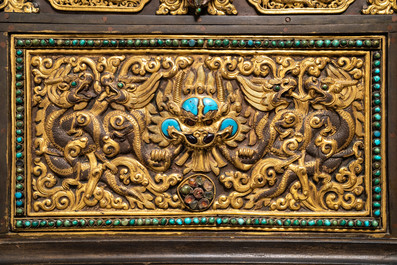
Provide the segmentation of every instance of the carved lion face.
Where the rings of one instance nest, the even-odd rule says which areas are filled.
[[[237,134],[239,127],[237,122],[231,118],[222,118],[222,112],[220,109],[221,103],[214,99],[209,97],[205,97],[193,96],[183,101],[180,107],[180,113],[179,117],[165,119],[161,125],[161,131],[165,137],[171,140],[181,139],[184,143],[187,146],[194,149],[201,148],[208,148],[214,146],[217,142],[221,142],[226,139],[231,139]]]

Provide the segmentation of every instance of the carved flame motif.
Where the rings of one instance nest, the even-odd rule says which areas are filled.
[[[364,57],[312,56],[274,56],[256,55],[210,56],[201,54],[189,56],[126,55],[114,56],[32,56],[32,119],[35,123],[32,133],[32,163],[33,211],[88,211],[99,208],[103,211],[126,210],[143,211],[165,209],[176,212],[184,210],[217,211],[245,209],[265,212],[277,210],[309,212],[365,211],[367,194],[364,178],[364,123],[366,118],[364,103]]]

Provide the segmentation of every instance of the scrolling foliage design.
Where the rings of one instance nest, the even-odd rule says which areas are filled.
[[[248,0],[248,2],[254,6],[258,12],[265,14],[290,13],[340,13],[346,10],[355,0],[290,0],[282,0],[278,1],[266,0]]]
[[[31,60],[34,87],[32,99],[34,128],[33,132],[33,193],[32,208],[35,212],[52,211],[129,210],[140,211],[166,209],[203,211],[209,209],[220,211],[238,209],[249,209],[255,211],[365,211],[366,196],[364,178],[364,59],[360,57],[319,57],[250,55],[244,56],[207,56],[203,55],[181,56],[36,56]]]

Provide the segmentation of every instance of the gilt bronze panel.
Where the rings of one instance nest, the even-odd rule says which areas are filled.
[[[12,228],[16,231],[29,231],[179,229],[220,230],[245,229],[263,231],[351,231],[384,232],[386,225],[385,170],[384,51],[385,39],[380,36],[277,37],[271,36],[111,36],[15,35],[11,40],[13,137],[12,200]]]

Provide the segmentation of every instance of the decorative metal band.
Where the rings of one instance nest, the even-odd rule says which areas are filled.
[[[116,36],[109,38],[90,36],[18,35],[12,37],[12,126],[13,130],[12,227],[14,231],[36,231],[170,229],[241,229],[260,230],[384,232],[386,228],[386,208],[384,98],[384,38],[377,36],[268,37],[260,36]]]
[[[100,0],[77,1],[69,0],[48,0],[53,7],[58,10],[73,11],[111,12],[137,12],[141,11],[144,7],[150,0],[121,0],[123,1],[115,0],[104,1]]]
[[[355,0],[335,0],[331,1],[315,0],[302,1],[300,0],[283,0],[279,1],[271,0],[270,1],[264,0],[248,0],[248,2],[254,6],[258,12],[265,14],[289,14],[312,13],[340,13],[346,10]]]
[[[372,14],[370,15],[379,14],[393,14],[396,9],[397,11],[397,4],[396,0],[368,0],[368,2],[369,6],[361,12],[364,14]]]
[[[0,1],[0,10],[4,8],[4,12],[9,12],[28,13],[35,13],[39,12],[39,8],[35,7],[33,3],[25,0],[4,0]]]

